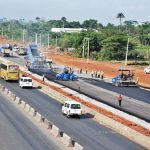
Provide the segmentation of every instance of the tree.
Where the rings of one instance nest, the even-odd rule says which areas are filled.
[[[90,20],[85,20],[82,25],[83,28],[93,29],[97,29],[98,25],[99,27],[98,21],[93,19],[88,19]]]
[[[62,28],[63,27],[64,28],[67,21],[66,17],[62,17],[61,20],[63,24]]]
[[[123,13],[118,13],[117,15],[117,19],[118,17],[120,21],[120,29],[122,25],[122,18],[126,18],[125,17]]]

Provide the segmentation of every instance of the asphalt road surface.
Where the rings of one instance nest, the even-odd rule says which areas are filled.
[[[146,90],[138,88],[139,87],[116,87],[109,83],[104,82],[102,81],[84,78],[79,79],[79,81],[66,81],[56,80],[56,73],[52,72],[50,74],[46,74],[46,77],[50,80],[63,85],[79,92],[99,101],[104,103],[121,110],[130,114],[138,117],[148,122],[150,122],[150,92]],[[117,97],[111,94],[109,93],[111,92],[105,92],[102,90],[100,88],[108,90],[114,92],[118,93],[118,95],[120,94],[124,95],[129,98],[124,100],[122,109],[118,106]],[[24,66],[25,62],[21,57],[16,57],[18,56],[14,57],[8,57],[8,59],[20,64]],[[142,105],[133,101],[132,99],[136,99],[137,100],[145,103],[146,104]],[[43,74],[38,71],[38,74],[43,75]],[[80,91],[79,89],[80,87]]]
[[[57,126],[63,131],[70,135],[76,141],[85,147],[86,150],[113,150],[111,149],[120,150],[125,150],[134,149],[139,150],[144,149],[144,148],[137,144],[124,137],[121,135],[106,127],[101,125],[85,115],[80,118],[80,119],[76,118],[72,118],[68,119],[68,118],[61,114],[61,104],[57,101],[40,92],[36,89],[21,89],[18,85],[18,83],[12,82],[5,82],[4,80],[0,79],[0,83],[5,86],[33,107],[45,117],[52,122]]]
[[[61,146],[57,145],[54,139],[46,137],[39,128],[38,128],[28,119],[14,106],[0,93],[0,150],[60,150],[62,149]]]

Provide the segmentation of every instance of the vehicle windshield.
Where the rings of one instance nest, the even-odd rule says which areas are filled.
[[[32,79],[24,79],[24,82],[32,82]]]
[[[71,104],[71,108],[74,109],[80,109],[81,108],[80,104]]]
[[[9,65],[9,70],[13,71],[18,70],[19,70],[19,66],[15,65]]]

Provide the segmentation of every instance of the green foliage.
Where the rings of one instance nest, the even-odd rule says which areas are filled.
[[[86,20],[81,23],[78,21],[69,21],[64,17],[58,20],[49,20],[47,21],[37,16],[35,19],[27,22],[23,19],[15,20],[16,19],[11,20],[7,20],[7,18],[0,19],[0,34],[3,30],[3,35],[8,39],[12,39],[12,36],[16,40],[22,39],[23,30],[26,34],[26,39],[32,42],[35,41],[35,34],[42,34],[42,44],[47,44],[47,38],[49,33],[50,40],[50,44],[56,45],[64,49],[71,48],[75,48],[74,52],[77,57],[82,57],[83,49],[83,42],[85,49],[85,57],[87,57],[88,49],[88,43],[83,41],[85,38],[89,38],[89,44],[90,58],[98,60],[124,60],[126,52],[127,44],[127,39],[130,38],[129,47],[128,59],[135,60],[143,60],[150,61],[150,23],[146,22],[138,26],[138,22],[134,20],[127,20],[122,23],[122,19],[125,18],[124,13],[118,13],[117,17],[121,23],[118,27],[111,23],[109,23],[105,26],[97,21],[98,20],[92,19]],[[88,30],[78,33],[52,33],[50,29],[54,27],[59,28],[65,27],[66,28],[85,28]]]

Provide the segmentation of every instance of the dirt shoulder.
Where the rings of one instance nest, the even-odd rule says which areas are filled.
[[[141,67],[131,66],[126,66],[122,63],[115,63],[111,62],[99,61],[89,60],[87,63],[87,60],[82,58],[78,58],[64,54],[61,53],[61,54],[57,52],[53,53],[52,54],[52,50],[44,50],[47,54],[47,56],[48,58],[52,58],[54,63],[63,64],[69,66],[75,69],[75,68],[82,69],[84,72],[87,68],[88,73],[90,74],[92,70],[95,71],[103,71],[104,73],[104,77],[111,78],[116,77],[114,76],[118,75],[118,68],[125,68],[137,70],[135,72],[135,80],[136,80],[138,76],[139,80],[139,84],[144,85],[142,86],[150,87],[150,74],[145,74],[143,70],[145,68]]]

